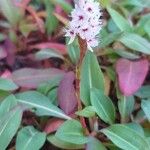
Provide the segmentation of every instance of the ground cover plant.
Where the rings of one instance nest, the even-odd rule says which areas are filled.
[[[150,53],[150,0],[0,0],[0,150],[68,150],[74,149],[85,150],[150,150],[150,73],[149,69]]]

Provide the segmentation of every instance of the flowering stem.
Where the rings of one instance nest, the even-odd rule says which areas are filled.
[[[82,39],[79,37],[78,36],[78,40],[80,49],[80,58],[78,64],[76,66],[76,92],[78,104],[78,111],[82,110],[82,104],[80,98],[80,70],[84,56],[87,49],[86,41]],[[89,133],[88,129],[86,125],[85,118],[81,116],[80,119],[80,123],[81,121],[82,126],[85,130],[86,135],[89,135]]]

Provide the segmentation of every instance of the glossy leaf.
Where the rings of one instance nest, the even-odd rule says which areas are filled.
[[[129,96],[135,93],[142,85],[144,81],[148,71],[148,61],[146,59],[135,61],[130,61],[126,59],[119,59],[117,62],[116,67],[116,71],[118,75],[119,85],[121,91],[125,96]]]
[[[150,98],[150,85],[144,85],[146,86],[142,86],[135,94],[136,96],[142,98],[142,99],[146,98]]]
[[[57,129],[56,136],[57,138],[63,141],[75,144],[83,144],[87,143],[88,139],[84,134],[84,129],[83,129],[81,124],[79,124],[81,123],[75,120],[69,120],[65,122],[64,121],[64,125],[63,123],[58,130]]]
[[[65,115],[63,111],[51,103],[49,99],[43,95],[35,91],[25,91],[27,92],[20,93],[16,95],[17,98],[19,103],[20,103],[26,106],[30,109],[32,108],[36,108],[35,113],[39,116],[53,116],[65,119],[69,119],[71,118],[66,115]]]
[[[94,108],[98,116],[105,122],[110,124],[114,123],[115,119],[115,108],[110,98],[104,95],[105,94],[100,91],[101,90],[95,89],[91,89],[91,101],[92,105]]]
[[[81,75],[80,90],[80,97],[82,101],[86,106],[90,105],[91,101],[90,103],[90,89],[92,88],[96,88],[102,91],[104,91],[104,79],[103,74],[98,63],[96,56],[92,52],[88,51],[87,52],[82,63],[81,71]]]
[[[32,126],[28,126],[23,128],[18,132],[16,143],[16,150],[28,150],[30,149],[35,150],[39,150],[43,145],[46,139],[46,134],[38,131],[39,130],[37,130]]]
[[[8,91],[12,91],[18,89],[18,87],[12,80],[3,78],[0,78],[0,90]]]
[[[57,147],[68,150],[83,149],[84,147],[84,145],[77,144],[73,144],[68,142],[63,141],[59,139],[54,135],[49,135],[51,136],[47,136],[49,137],[47,138],[49,142],[56,146]]]
[[[1,118],[15,106],[17,105],[17,100],[14,95],[9,95],[11,96],[6,97],[2,102],[0,105],[0,118]]]
[[[150,99],[146,100],[142,100],[141,106],[143,111],[144,111],[145,114],[149,121],[150,121]]]
[[[56,51],[54,50],[48,49],[44,49],[39,51],[35,54],[35,59],[38,60],[42,60],[50,58],[57,58],[64,59],[64,57]]]
[[[0,118],[0,149],[2,150],[6,150],[7,147],[16,133],[20,125],[22,116],[22,111],[19,105],[18,107],[17,107],[14,109],[5,114],[4,116]]]
[[[121,118],[123,122],[127,120],[131,114],[134,109],[134,107],[135,101],[133,96],[127,97],[123,96],[118,102],[118,106],[120,114],[121,114]]]
[[[131,33],[126,33],[118,40],[125,45],[127,47],[133,50],[146,54],[150,54],[150,42],[146,39],[137,34]]]
[[[116,124],[117,125],[113,125],[107,128],[102,130],[103,133],[116,145],[120,148],[124,150],[149,150],[150,148],[146,140],[147,139],[143,137],[135,131],[124,125]]]
[[[36,88],[41,84],[47,81],[52,79],[57,76],[60,77],[58,76],[62,76],[64,75],[64,71],[57,69],[53,68],[49,69],[36,69],[28,68],[24,68],[13,72],[11,77],[14,82],[18,85],[22,87],[31,88]]]
[[[85,108],[81,110],[76,112],[77,115],[87,117],[87,118],[95,116],[95,110],[93,106],[89,106],[85,107]]]
[[[66,114],[70,114],[74,112],[77,106],[77,99],[75,91],[74,84],[73,84],[75,79],[75,75],[74,72],[70,72],[66,73],[61,81],[59,86],[58,89],[58,102],[60,107]]]
[[[126,19],[120,14],[115,10],[113,8],[107,7],[107,10],[115,23],[120,30],[123,31],[131,31],[132,29],[128,21],[126,20],[128,19]]]
[[[68,45],[67,47],[69,56],[70,56],[71,61],[75,64],[77,64],[80,56],[80,50],[78,45],[74,42],[73,43]],[[67,40],[67,42],[68,42],[68,41]]]

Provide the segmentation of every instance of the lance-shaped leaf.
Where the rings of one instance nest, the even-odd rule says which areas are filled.
[[[123,31],[131,31],[132,29],[128,21],[126,20],[128,19],[126,19],[120,14],[115,10],[109,7],[108,6],[107,10],[115,23],[120,30]]]
[[[146,39],[145,38],[140,36],[140,35],[132,33],[126,33],[118,40],[125,45],[127,47],[133,50],[147,54],[150,54],[150,42]]]
[[[86,106],[90,105],[91,101],[90,103],[90,89],[92,88],[96,88],[102,90],[100,91],[104,91],[104,79],[103,74],[101,70],[96,57],[93,52],[87,51],[87,52],[83,60],[82,66],[81,69],[81,74],[80,91],[80,96],[82,101]]]
[[[16,150],[28,150],[30,149],[35,150],[39,150],[43,145],[46,139],[46,134],[38,131],[39,130],[37,130],[32,126],[28,126],[23,128],[18,132],[18,134],[16,142]]]
[[[84,128],[83,130],[82,126],[79,121],[73,120],[69,120],[65,122],[64,122],[58,130],[57,129],[56,136],[57,138],[63,141],[75,144],[83,144],[87,143],[88,139],[84,134]]]
[[[107,128],[102,130],[103,133],[116,145],[120,148],[124,150],[149,150],[150,148],[146,140],[146,138],[145,138],[139,134],[139,133],[134,130],[130,128],[125,125],[115,124],[117,125],[113,125]]]
[[[34,108],[36,109],[35,112],[38,116],[53,116],[65,119],[69,119],[71,118],[66,115],[65,115],[63,111],[51,103],[49,99],[40,93],[39,93],[35,91],[26,91],[28,92],[24,92],[16,95],[17,98],[19,103],[23,104],[29,108],[32,109],[30,108]]]
[[[48,136],[47,140],[52,144],[56,146],[57,147],[62,148],[60,149],[72,150],[79,149],[83,149],[84,147],[84,145],[76,144],[71,144],[73,143],[63,141],[59,139],[54,135],[49,135],[51,136]]]
[[[3,78],[0,78],[0,90],[7,91],[12,91],[17,89],[18,87],[12,80]]]
[[[0,10],[1,10],[3,14],[12,25],[17,25],[17,24],[20,19],[22,14],[21,15],[21,11],[19,11],[19,8],[17,8],[12,0],[0,0]]]
[[[77,104],[77,100],[75,91],[74,84],[73,85],[75,78],[75,74],[72,72],[68,72],[68,73],[63,76],[65,77],[61,80],[58,90],[58,100],[60,108],[67,114],[70,114],[74,112],[76,108]]]
[[[0,119],[0,149],[2,150],[6,150],[7,147],[12,139],[16,133],[20,125],[22,116],[22,111],[20,106],[17,106],[17,107],[13,109],[7,113],[2,117]]]
[[[17,100],[14,95],[11,95],[7,97],[1,102],[0,107],[0,119],[2,117],[8,112],[15,106],[17,105]]]
[[[116,71],[118,75],[119,85],[121,91],[125,96],[129,96],[135,93],[142,85],[142,84],[144,81],[148,71],[148,61],[146,59],[142,60],[134,61],[130,61],[126,59],[119,59],[117,62],[116,67]]]
[[[104,95],[104,93],[97,89],[93,88],[92,90],[91,88],[91,101],[92,105],[95,109],[96,112],[101,119],[105,122],[111,124],[114,122],[115,118],[115,108],[110,98]]]
[[[12,73],[12,77],[11,77],[14,82],[18,85],[22,87],[31,88],[37,88],[40,84],[52,79],[57,76],[62,76],[64,75],[64,71],[54,68],[48,69],[37,69],[27,68],[23,68],[25,69],[21,69],[16,71]]]

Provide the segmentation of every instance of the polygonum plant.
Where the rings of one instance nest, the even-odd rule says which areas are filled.
[[[149,15],[145,14],[149,9],[150,4],[145,0],[141,2],[136,0],[123,2],[123,1],[112,2],[107,0],[67,0],[63,1],[57,0],[50,0],[38,1],[24,0],[20,1],[14,0],[0,0],[0,11],[2,12],[0,24],[0,47],[0,150],[10,150],[14,149],[19,150],[46,150],[66,149],[93,150],[150,150],[150,131],[149,127],[150,115],[149,56],[150,52],[149,31]],[[102,14],[101,5],[104,9]],[[20,17],[19,12],[22,12]]]

